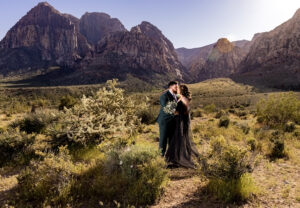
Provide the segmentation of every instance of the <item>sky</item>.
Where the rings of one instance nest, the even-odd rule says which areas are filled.
[[[206,45],[216,42],[220,37],[225,37],[232,41],[246,39],[250,41],[255,33],[268,31],[272,29],[291,18],[298,8],[300,8],[300,0],[48,0],[49,3],[62,13],[69,13],[79,18],[86,12],[103,12],[119,19],[128,30],[144,21],[148,21],[158,27],[169,40],[173,43],[175,48],[183,47],[190,48],[200,47]],[[4,37],[7,31],[23,16],[33,7],[39,3],[39,0],[0,0],[0,40]]]

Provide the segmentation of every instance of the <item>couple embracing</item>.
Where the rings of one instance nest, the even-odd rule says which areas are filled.
[[[158,116],[157,121],[159,125],[160,136],[159,141],[159,148],[163,157],[164,155],[169,168],[170,167],[172,168],[176,167],[195,168],[195,165],[192,159],[193,155],[199,158],[199,154],[193,141],[191,132],[190,123],[190,110],[191,94],[187,86],[182,84],[180,85],[175,81],[171,81],[168,85],[168,90],[160,96],[160,103],[161,107],[160,112]]]

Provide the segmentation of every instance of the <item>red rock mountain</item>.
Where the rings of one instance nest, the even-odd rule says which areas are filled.
[[[167,39],[157,27],[148,22],[143,22],[139,25],[134,27],[129,31],[111,33],[100,40],[96,46],[95,55],[90,61],[89,65],[85,66],[85,73],[89,73],[93,72],[94,76],[105,77],[105,79],[112,78],[113,76],[122,78],[129,73],[133,75],[149,82],[159,81],[173,79],[189,79],[182,65],[178,60],[173,44]],[[108,70],[114,73],[107,73]]]
[[[20,19],[17,24],[10,29],[4,38],[0,43],[0,64],[1,74],[9,73],[15,70],[29,70],[33,68],[45,67],[53,65],[68,65],[72,66],[75,62],[85,57],[90,52],[91,47],[83,36],[78,31],[76,23],[77,19],[69,15],[62,14],[47,3],[44,2],[39,4],[28,12],[25,16]]]
[[[180,59],[191,75],[195,79],[192,81],[200,81],[213,78],[222,77],[227,77],[234,73],[238,70],[238,66],[246,55],[249,47],[249,41],[237,41],[232,43],[225,38],[221,38],[214,44],[208,45],[200,48],[190,49],[181,48],[176,50]]]
[[[242,80],[250,83],[251,84],[259,83],[271,87],[275,87],[287,89],[300,89],[300,10],[299,8],[292,18],[271,31],[258,34],[253,38],[250,50],[240,67],[240,73],[233,77],[237,80]]]
[[[0,74],[5,75],[15,74],[16,72],[23,73],[40,69],[46,69],[52,66],[58,66],[65,69],[50,73],[36,79],[43,79],[42,83],[68,84],[95,83],[105,81],[111,78],[122,78],[131,75],[139,79],[146,80],[153,83],[157,80],[164,84],[171,78],[178,79],[188,78],[181,63],[179,62],[173,45],[162,33],[158,28],[148,22],[144,22],[128,31],[124,27],[118,19],[112,18],[108,15],[103,13],[85,13],[80,19],[68,14],[62,14],[47,3],[45,2],[39,4],[31,10],[11,29],[0,43]]]

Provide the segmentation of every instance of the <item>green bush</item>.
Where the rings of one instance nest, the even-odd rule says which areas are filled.
[[[153,124],[154,124],[158,115],[158,111],[153,108],[144,108],[139,112],[138,113],[138,118],[142,119],[141,120],[141,123],[148,124],[146,125]]]
[[[236,115],[240,117],[243,117],[247,115],[247,112],[245,111],[239,111],[235,112]]]
[[[260,100],[260,101],[257,105],[257,110],[258,122],[262,123],[273,128],[282,128],[289,121],[297,123],[300,123],[300,101],[295,93],[291,92],[289,93],[284,93],[277,95],[271,95],[266,99]]]
[[[284,131],[287,132],[291,132],[295,131],[296,127],[295,123],[291,122],[289,122],[285,124],[284,127]]]
[[[76,103],[77,105],[77,99],[70,95],[65,95],[67,96],[63,96],[60,101],[59,108],[59,110],[63,110],[65,108],[72,108]]]
[[[256,187],[253,179],[250,174],[246,173],[245,173],[238,179],[224,180],[215,178],[210,180],[207,186],[208,192],[214,194],[217,198],[222,200],[226,202],[245,201],[251,197],[251,196],[257,192],[257,187]]]
[[[167,172],[165,168],[166,164],[156,148],[143,145],[134,145],[122,150],[111,151],[109,155],[105,161],[89,171],[84,175],[82,176],[78,192],[83,194],[80,196],[86,199],[88,196],[102,201],[106,204],[111,203],[115,200],[121,203],[122,207],[129,205],[134,205],[138,207],[153,204],[162,193],[167,181]]]
[[[270,139],[270,143],[271,143],[269,147],[269,156],[271,160],[274,160],[280,158],[287,158],[288,156],[287,152],[286,151],[285,146],[284,135],[277,132],[274,132],[271,138]]]
[[[222,110],[221,110],[217,112],[215,116],[215,118],[219,119],[220,118],[223,116],[225,116],[225,112]]]
[[[257,141],[255,140],[257,139],[250,137],[252,138],[248,138],[247,141],[247,145],[249,145],[251,151],[255,151],[257,149],[258,145]]]
[[[21,132],[17,129],[9,129],[0,134],[0,167],[9,163],[20,164],[27,164],[30,160],[31,158],[35,156],[34,150],[30,147],[34,142],[35,139],[35,135],[27,135],[26,133],[22,132]]]
[[[17,190],[18,194],[18,198],[16,200],[17,204],[21,207],[31,206],[36,207],[47,207],[45,206],[65,207],[67,204],[72,202],[71,193],[71,188],[75,181],[77,176],[82,172],[83,166],[74,164],[71,159],[66,148],[60,148],[60,153],[57,155],[49,154],[45,157],[43,161],[36,162],[32,162],[31,165],[21,172],[21,173],[18,177],[18,183],[19,185]]]
[[[243,133],[247,135],[250,131],[250,127],[249,127],[248,123],[243,123],[238,126],[242,129]]]
[[[34,113],[30,113],[26,115],[23,119],[17,121],[10,125],[14,128],[19,127],[21,131],[24,131],[29,134],[34,133],[44,133],[45,130],[48,125],[53,122],[57,120],[58,120],[58,115],[53,111],[48,110],[44,110]]]
[[[225,116],[222,116],[219,121],[219,125],[218,123],[219,127],[223,127],[227,128],[229,125],[230,121],[229,117]]]
[[[251,178],[249,174],[252,170],[254,161],[254,155],[249,153],[247,150],[234,145],[227,144],[227,143],[223,136],[214,138],[211,142],[211,148],[206,158],[202,162],[202,172],[205,176],[209,178],[209,182],[207,187],[209,192],[218,198],[227,202],[237,201],[244,200],[248,199],[255,191],[255,187]]]
[[[203,115],[202,114],[202,110],[199,108],[196,109],[191,112],[191,116],[192,118],[197,117],[202,117]]]
[[[217,109],[215,105],[216,104],[209,104],[211,105],[207,105],[204,107],[204,111],[208,113],[213,113],[217,111]]]
[[[228,113],[235,114],[236,113],[235,109],[230,109],[229,108]]]

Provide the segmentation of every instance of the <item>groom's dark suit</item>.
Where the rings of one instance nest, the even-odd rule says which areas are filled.
[[[160,112],[157,118],[157,121],[159,125],[160,136],[159,141],[159,147],[161,151],[162,155],[164,155],[166,151],[166,147],[168,142],[172,137],[174,131],[175,125],[175,116],[164,112],[163,109],[167,104],[167,103],[175,100],[175,99],[168,89],[168,91],[164,93],[160,96],[160,106],[161,104]]]

